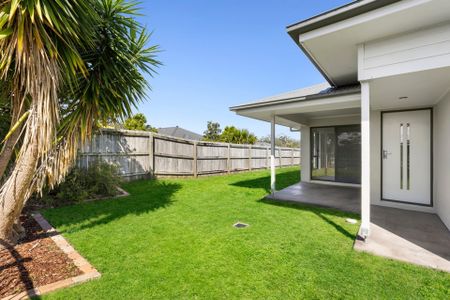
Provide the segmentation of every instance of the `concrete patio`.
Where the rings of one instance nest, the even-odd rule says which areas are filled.
[[[291,202],[295,202],[336,209],[338,210],[355,213],[360,213],[360,194],[361,192],[359,187],[347,187],[314,183],[300,182],[283,189],[267,196],[268,199],[279,200]]]
[[[450,272],[450,232],[436,214],[420,212],[371,205],[371,234],[368,241],[356,240],[354,246],[355,250],[362,251],[389,258]],[[293,202],[335,209],[353,213],[360,213],[360,189],[356,187],[349,187],[325,185],[321,184],[301,182],[267,196],[268,199],[285,202]]]

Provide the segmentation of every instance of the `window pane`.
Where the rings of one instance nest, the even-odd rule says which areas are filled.
[[[360,183],[361,179],[361,134],[360,125],[353,125],[351,126],[342,126],[336,127],[336,137],[337,141],[336,146],[336,160],[335,164],[336,170],[336,181],[350,183]]]
[[[335,129],[332,127],[328,127],[324,128],[313,128],[311,131],[311,140],[312,148],[311,146],[312,168],[312,179],[321,180],[325,180],[334,181],[335,179]]]

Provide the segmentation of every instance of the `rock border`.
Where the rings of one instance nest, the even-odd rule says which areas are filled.
[[[84,258],[72,247],[62,235],[57,232],[40,213],[32,213],[32,216],[41,227],[49,236],[54,242],[73,262],[83,274],[38,287],[2,298],[1,300],[7,300],[26,299],[44,294],[75,285],[101,277],[101,274]]]

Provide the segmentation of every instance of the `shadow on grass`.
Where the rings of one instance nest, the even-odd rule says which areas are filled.
[[[300,180],[300,170],[295,170],[293,171],[284,171],[279,172],[276,176],[276,182],[277,190],[282,189],[294,184],[298,183]],[[257,189],[264,189],[268,193],[270,193],[270,175],[265,175],[265,176],[252,179],[235,182],[230,185],[240,187],[250,188]]]
[[[356,232],[352,233],[350,232],[340,225],[332,220],[329,216],[340,217],[349,217],[356,218],[358,215],[350,213],[343,212],[331,209],[316,207],[312,205],[290,202],[282,202],[265,198],[259,200],[259,202],[276,206],[283,207],[312,212],[334,228],[340,233],[349,239],[354,240],[356,236]]]
[[[68,226],[71,228],[63,232],[75,232],[101,225],[106,224],[131,214],[135,215],[139,215],[170,206],[173,202],[173,195],[182,187],[178,183],[166,182],[155,180],[136,181],[126,186],[129,190],[130,196],[102,200],[70,206],[46,210],[43,214],[48,217],[54,227]]]

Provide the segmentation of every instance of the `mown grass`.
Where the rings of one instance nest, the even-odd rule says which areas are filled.
[[[248,173],[195,179],[175,179],[132,182],[123,186],[132,196],[47,210],[44,216],[103,274],[100,279],[44,296],[49,299],[191,299],[277,299],[300,298],[406,299],[427,298],[450,299],[450,274],[356,252],[351,249],[358,226],[345,223],[345,217],[359,218],[354,215],[325,209],[289,204],[283,205],[262,199],[268,192],[269,174],[266,170]],[[285,187],[299,181],[299,169],[290,168],[278,170],[278,188]],[[237,220],[250,224],[247,228],[237,229],[232,226]]]

